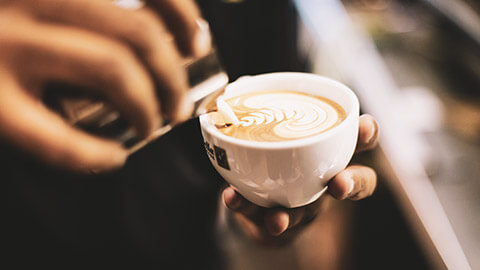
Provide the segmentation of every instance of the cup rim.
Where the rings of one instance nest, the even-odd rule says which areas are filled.
[[[310,145],[316,143],[334,135],[344,129],[347,124],[353,120],[353,118],[359,114],[359,102],[357,97],[351,89],[345,85],[337,81],[330,78],[312,73],[294,72],[274,72],[248,76],[244,78],[241,77],[229,85],[233,85],[248,79],[251,78],[255,78],[260,79],[265,77],[280,76],[292,76],[303,77],[304,79],[317,80],[330,85],[344,92],[351,102],[351,107],[344,121],[332,128],[322,133],[302,138],[291,140],[270,142],[258,141],[250,141],[229,136],[224,134],[208,121],[208,115],[204,114],[199,117],[201,129],[226,142],[235,145],[245,147],[263,149],[280,149],[291,148]]]

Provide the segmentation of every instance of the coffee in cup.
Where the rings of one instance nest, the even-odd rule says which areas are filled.
[[[213,166],[219,173],[234,189],[251,202],[266,207],[279,206],[290,207],[299,207],[313,202],[325,192],[330,179],[346,167],[354,153],[358,135],[359,105],[357,97],[348,87],[331,79],[308,73],[282,72],[243,77],[228,85],[222,98],[233,112],[225,117],[219,117],[219,111],[201,115],[199,119],[206,152]],[[220,122],[222,118],[236,121]]]
[[[299,139],[319,134],[328,130],[336,126],[344,120],[346,116],[345,110],[338,104],[334,101],[326,98],[296,91],[266,91],[249,93],[230,98],[225,101],[238,119],[238,123],[232,124],[228,123],[218,125],[219,129],[223,134],[240,139],[254,141],[270,142],[292,140]]]

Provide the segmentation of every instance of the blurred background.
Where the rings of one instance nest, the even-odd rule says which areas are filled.
[[[380,146],[375,152],[362,157],[378,170],[380,177],[379,189],[372,198],[354,204],[353,233],[349,243],[352,256],[350,268],[399,269],[480,269],[480,195],[480,57],[480,2],[473,0],[319,0],[271,1],[199,1],[211,24],[222,58],[232,80],[246,74],[291,70],[312,72],[335,78],[351,87],[360,98],[362,112],[374,115],[381,127]],[[269,256],[286,258],[292,251],[278,251],[276,255],[267,250],[247,248],[235,238],[224,241],[232,257],[242,257],[232,269],[318,269],[314,259],[299,255],[293,261],[273,259],[277,264],[259,262]]]

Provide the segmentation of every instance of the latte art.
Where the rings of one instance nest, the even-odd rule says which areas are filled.
[[[281,141],[298,139],[318,134],[330,129],[345,120],[346,114],[342,107],[333,101],[328,99],[299,92],[289,91],[271,91],[269,92],[258,92],[242,95],[225,100],[239,120],[237,124],[220,127],[219,130],[225,134],[240,139],[256,141]]]

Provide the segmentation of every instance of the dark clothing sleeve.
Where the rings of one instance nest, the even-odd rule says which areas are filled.
[[[9,228],[3,232],[6,239],[2,244],[10,259],[20,266],[49,266],[54,269],[100,268],[131,265],[139,269],[193,269],[220,269],[221,259],[215,243],[214,228],[218,194],[223,181],[215,172],[203,150],[198,121],[195,119],[184,124],[129,158],[125,167],[113,173],[91,176],[77,175],[53,169],[24,156],[5,145],[1,147],[2,185],[7,185],[7,216],[4,220]]]

